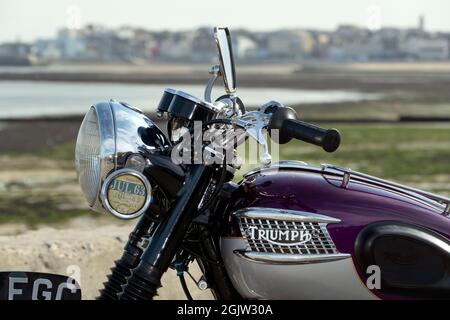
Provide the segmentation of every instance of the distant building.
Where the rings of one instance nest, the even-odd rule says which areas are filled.
[[[344,62],[349,61],[364,61],[369,60],[372,52],[380,50],[380,46],[379,41],[374,41],[371,38],[371,33],[369,30],[355,26],[349,25],[340,25],[336,31],[331,33],[329,44],[327,51],[327,58],[334,61],[340,61]]]
[[[429,61],[436,60],[444,60],[449,59],[449,43],[447,39],[441,38],[428,38],[410,37],[401,42],[401,50],[406,53],[410,56],[419,60]]]
[[[61,56],[66,59],[77,60],[82,58],[85,51],[85,42],[80,31],[76,30],[62,29],[57,32],[56,44],[60,50]]]
[[[212,28],[206,27],[199,28],[191,33],[192,37],[190,37],[190,49],[187,53],[189,56],[189,60],[196,62],[207,62],[214,61],[217,56],[217,52],[215,44],[213,40],[213,35]]]
[[[154,35],[150,32],[141,28],[123,27],[118,30],[118,31],[114,40],[118,45],[117,52],[125,61],[135,62],[152,60],[159,55],[158,44]]]
[[[279,30],[281,31],[269,32],[267,35],[267,50],[270,58],[274,60],[287,60],[294,61],[300,59],[303,55],[303,49],[302,34],[291,30]]]
[[[425,17],[422,15],[419,16],[418,30],[422,32],[425,32]]]
[[[439,61],[450,59],[450,33],[430,33],[425,30],[425,17],[420,15],[417,25],[409,29],[385,28],[375,31],[352,25],[340,25],[335,31],[324,31],[308,29],[287,29],[272,31],[251,31],[243,29],[233,30],[233,48],[236,61],[244,63],[296,63],[325,61],[338,62],[367,61],[385,61],[389,60],[402,61],[416,60],[421,61]],[[62,29],[58,31],[56,37],[48,39],[40,39],[29,45],[21,43],[8,43],[0,45],[0,63],[7,64],[51,63],[57,61],[78,61],[94,63],[131,63],[135,64],[166,61],[175,62],[213,63],[218,60],[211,27],[202,27],[194,30],[173,32],[167,31],[154,31],[128,26],[111,29],[104,26],[91,24],[77,30]]]
[[[30,45],[19,42],[8,43],[0,44],[0,65],[29,65],[30,63],[29,54],[30,56]]]
[[[257,42],[246,36],[241,35],[237,35],[233,41],[233,52],[235,56],[236,59],[240,60],[244,60],[249,58],[253,58],[257,56],[257,52],[258,46]]]
[[[39,39],[32,45],[31,50],[32,54],[37,58],[39,62],[44,63],[48,62],[62,59],[62,54],[60,49],[57,44],[56,40],[52,39]]]
[[[173,33],[169,34],[166,38],[161,40],[160,45],[160,58],[164,60],[185,60],[190,55],[192,47],[192,35],[180,33],[176,32],[178,33]]]

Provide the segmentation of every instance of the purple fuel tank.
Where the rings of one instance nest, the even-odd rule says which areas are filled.
[[[428,229],[450,239],[450,218],[445,214],[446,206],[427,197],[397,185],[391,185],[386,181],[361,177],[355,172],[340,170],[336,170],[329,166],[310,166],[300,162],[282,162],[280,165],[263,169],[256,169],[246,174],[231,198],[228,214],[244,208],[252,207],[285,209],[315,213],[342,220],[327,226],[329,233],[339,252],[351,254],[355,262],[355,241],[361,230],[369,224],[377,222],[394,221],[410,224]],[[239,230],[234,223],[230,223],[224,236],[240,236]]]

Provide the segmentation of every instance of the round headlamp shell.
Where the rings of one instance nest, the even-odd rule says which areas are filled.
[[[112,172],[106,179],[101,190],[101,200],[106,210],[116,217],[123,219],[133,219],[143,214],[149,207],[151,199],[151,185],[146,177],[140,172],[129,168],[125,168]]]

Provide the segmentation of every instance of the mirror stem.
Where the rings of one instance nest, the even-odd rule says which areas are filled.
[[[204,96],[204,100],[207,102],[212,102],[211,93],[212,95],[212,89],[217,78],[221,76],[220,67],[219,65],[213,65],[210,70],[209,73],[209,74],[213,75],[208,81],[207,85],[205,89]]]

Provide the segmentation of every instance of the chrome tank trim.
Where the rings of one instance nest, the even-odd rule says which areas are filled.
[[[238,210],[232,214],[238,221],[242,237],[246,244],[246,251],[237,251],[235,254],[248,259],[264,263],[308,263],[339,259],[343,257],[336,247],[327,229],[328,224],[332,224],[339,223],[341,220],[332,217],[310,212],[290,210],[286,209],[250,207]]]
[[[417,195],[433,201],[440,205],[448,206],[450,203],[450,198],[442,196],[398,183],[373,176],[359,172],[353,171],[349,168],[344,168],[332,165],[326,164],[322,164],[322,170],[326,172],[333,170],[337,171],[347,177],[348,181],[352,181],[350,180],[353,179],[361,181],[368,182],[406,194],[417,197]],[[443,214],[448,213],[447,209],[443,208],[444,210]]]
[[[241,209],[231,214],[239,218],[243,217],[253,219],[272,219],[280,221],[308,222],[327,223],[338,223],[342,220],[331,217],[309,212],[284,209],[263,208],[255,207],[250,207],[248,208]]]
[[[302,264],[317,263],[333,261],[345,259],[352,257],[350,254],[341,254],[343,253],[321,255],[319,254],[308,255],[290,254],[282,254],[259,252],[255,252],[240,250],[234,250],[233,252],[238,256],[244,259],[259,263],[274,264]]]
[[[270,170],[275,170],[280,168],[283,169],[298,169],[310,171],[320,171],[320,167],[316,166],[309,165],[305,162],[297,161],[284,160],[277,162],[273,162],[272,164],[268,166],[264,166],[252,169],[243,174],[243,177],[246,178],[249,176],[262,172],[264,172]]]
[[[347,184],[352,180],[371,184],[404,194],[422,201],[426,202],[437,209],[442,211],[442,215],[450,215],[450,198],[442,196],[398,183],[355,171],[348,168],[344,168],[337,166],[325,164],[318,166],[309,165],[303,162],[297,161],[279,161],[271,165],[253,169],[244,174],[244,179],[254,174],[271,171],[275,171],[279,169],[295,169],[322,174],[327,174],[342,177],[343,181],[340,187],[345,188],[349,185]]]

